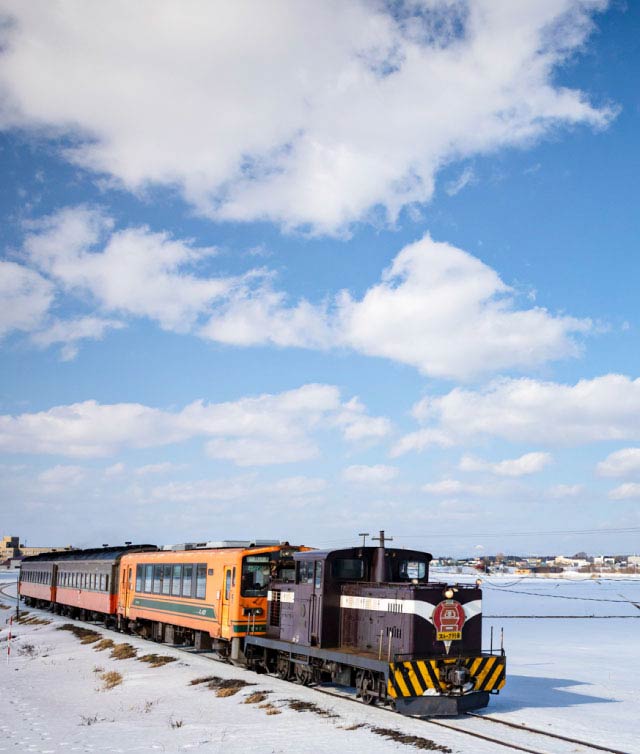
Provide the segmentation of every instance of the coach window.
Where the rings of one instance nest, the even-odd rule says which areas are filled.
[[[135,588],[136,592],[142,592],[143,590],[144,572],[144,568],[142,564],[138,564],[136,567],[136,575]]]
[[[193,564],[184,564],[183,569],[182,597],[191,597],[192,593],[192,586]]]
[[[163,567],[161,564],[154,565],[153,589],[153,593],[157,594],[161,594],[161,587]]]
[[[105,579],[105,591],[109,592],[109,574],[106,574]]]
[[[152,590],[153,569],[153,565],[147,564],[145,567],[145,573],[144,592],[151,592]]]
[[[180,596],[181,588],[182,569],[182,565],[177,564],[173,566],[173,574],[171,590],[171,596]]]
[[[204,599],[206,595],[206,569],[207,571],[206,563],[201,564],[197,564],[196,569],[196,598]]]
[[[163,565],[162,595],[169,595],[171,587],[171,579],[172,565]]]
[[[316,590],[320,588],[322,583],[322,569],[323,565],[322,561],[315,561],[315,588]]]

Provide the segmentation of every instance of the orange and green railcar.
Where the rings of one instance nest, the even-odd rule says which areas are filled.
[[[120,627],[163,642],[193,644],[200,649],[214,649],[234,659],[241,658],[243,638],[249,634],[265,635],[268,585],[273,578],[293,581],[295,577],[293,553],[301,549],[284,543],[260,547],[228,547],[131,553],[123,556],[121,563],[117,610]]]

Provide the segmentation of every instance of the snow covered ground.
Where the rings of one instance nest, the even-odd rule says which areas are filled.
[[[142,655],[154,652],[176,658],[173,663],[155,668],[134,658],[117,660],[90,644],[84,645],[70,632],[55,630],[67,620],[36,611],[30,612],[52,623],[14,626],[11,659],[6,663],[7,610],[0,610],[0,752],[22,751],[47,753],[80,752],[283,752],[310,753],[400,752],[429,747],[429,740],[460,754],[483,754],[507,749],[417,720],[413,720],[232,667],[200,656],[98,629],[115,643],[128,642]],[[634,754],[640,753],[640,720],[636,709],[640,674],[640,579],[569,580],[489,576],[484,583],[484,611],[486,616],[524,616],[485,618],[485,645],[489,643],[490,626],[494,626],[494,646],[503,626],[508,662],[508,684],[500,695],[492,698],[487,715],[584,740]],[[190,686],[192,680],[208,676],[251,682],[231,696],[219,696],[204,683]],[[123,676],[121,684],[107,690],[102,675],[113,671]],[[374,729],[382,728],[417,738],[402,743]],[[316,704],[319,710],[296,711],[287,699]],[[504,741],[511,741],[509,729],[496,725],[492,734]],[[266,696],[261,702],[245,703],[256,690]],[[0,574],[0,589],[16,576]],[[567,744],[564,752],[581,752],[581,747]],[[558,748],[532,746],[536,750],[557,752]],[[448,574],[450,583],[462,577]],[[0,594],[0,602],[14,605]]]

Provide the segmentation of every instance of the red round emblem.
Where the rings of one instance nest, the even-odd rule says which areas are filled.
[[[433,614],[433,623],[438,633],[445,632],[460,632],[465,621],[464,608],[460,603],[454,600],[446,600],[439,603],[435,608]]]

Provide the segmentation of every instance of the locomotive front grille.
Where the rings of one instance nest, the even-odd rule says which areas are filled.
[[[462,687],[455,688],[445,679],[452,674],[447,672],[447,666],[456,665],[463,667],[468,671],[470,678],[469,683],[474,685],[465,691],[497,692],[505,685],[506,658],[501,655],[486,655],[478,657],[438,660],[417,660],[394,663],[390,663],[387,693],[390,698],[416,697],[435,692],[441,694],[462,693]]]

